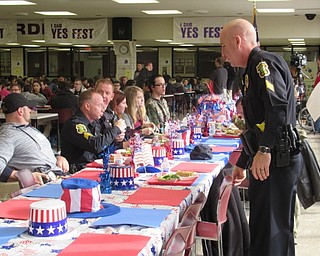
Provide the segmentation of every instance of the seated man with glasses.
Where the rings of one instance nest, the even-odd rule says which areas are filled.
[[[164,77],[160,75],[156,75],[150,77],[148,86],[151,92],[151,96],[146,103],[146,109],[150,122],[154,123],[159,129],[162,133],[164,132],[165,124],[170,118],[170,114],[167,102],[162,96],[165,95],[166,87],[166,85]]]

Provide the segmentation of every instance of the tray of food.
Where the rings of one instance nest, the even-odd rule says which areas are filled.
[[[182,176],[177,173],[170,173],[162,174],[164,173],[157,174],[153,176],[149,179],[147,180],[148,184],[153,185],[164,185],[173,186],[171,185],[178,186],[189,186],[193,184],[195,180],[199,177],[198,175],[194,174],[187,176],[187,174],[181,172],[179,173],[185,176]]]

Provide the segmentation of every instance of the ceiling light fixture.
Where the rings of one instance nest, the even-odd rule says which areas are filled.
[[[77,47],[81,47],[86,48],[91,46],[87,45],[76,44],[72,46]]]
[[[181,14],[183,13],[177,10],[142,10],[142,12],[147,14],[150,15],[162,15],[177,14]]]
[[[51,16],[64,16],[73,15],[77,15],[77,14],[67,11],[38,11],[34,12],[34,13],[42,15]]]
[[[24,0],[20,1],[0,1],[0,5],[9,6],[26,5],[36,5],[36,3],[31,2],[27,1],[23,1]]]
[[[63,45],[68,46],[72,45],[72,43],[65,42],[61,42],[57,44],[59,45]]]
[[[250,2],[279,2],[288,1],[292,1],[290,0],[247,0]]]
[[[292,39],[288,39],[289,42],[295,42],[304,41],[304,39],[302,38],[294,38]]]
[[[26,45],[21,45],[24,47],[41,47],[39,45],[35,45],[29,44],[31,45],[28,44]]]
[[[155,0],[111,0],[113,1],[120,4],[140,4],[144,3],[142,4],[153,3],[159,3],[159,1]]]
[[[167,42],[172,42],[172,40],[170,39],[155,39],[155,41],[160,42],[169,43]]]
[[[17,46],[21,44],[14,42],[10,43],[6,43],[6,45],[11,46]]]
[[[295,11],[294,9],[290,8],[286,9],[257,9],[257,12],[260,13],[294,13]]]
[[[32,42],[37,43],[45,43],[45,40],[32,40]]]

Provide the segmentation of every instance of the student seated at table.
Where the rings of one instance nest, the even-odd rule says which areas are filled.
[[[170,118],[170,114],[167,102],[162,96],[165,95],[166,84],[164,79],[163,76],[159,75],[155,75],[155,76],[150,77],[149,81],[149,85],[148,85],[151,92],[151,96],[146,103],[146,108],[147,114],[151,122],[153,122],[161,132],[164,132],[165,124]]]
[[[6,123],[2,124],[0,128],[0,181],[5,182],[18,181],[15,175],[19,170],[26,169],[31,170],[35,179],[38,183],[43,184],[42,178],[48,178],[46,174],[35,172],[41,168],[44,170],[61,170],[65,172],[69,171],[69,165],[67,161],[64,157],[60,156],[55,157],[48,140],[40,131],[29,125],[31,111],[29,107],[31,107],[30,103],[22,94],[14,93],[7,96],[2,103],[2,109],[6,119]]]
[[[140,87],[136,86],[132,86],[125,89],[124,93],[126,97],[126,101],[127,105],[126,113],[129,119],[125,119],[128,126],[132,129],[140,128],[142,129],[141,131],[143,135],[148,135],[152,134],[155,130],[156,126],[152,123],[151,123],[147,115],[146,116],[146,111],[144,99],[144,93],[142,89]]]
[[[81,93],[79,97],[79,108],[72,118],[67,121],[62,130],[61,135],[61,154],[66,157],[70,164],[72,164],[72,171],[77,171],[83,168],[86,164],[99,158],[99,154],[103,152],[108,147],[113,143],[115,137],[120,134],[125,132],[126,127],[125,122],[122,118],[116,121],[112,130],[103,130],[98,120],[103,116],[106,107],[103,101],[103,97],[96,91],[88,90]]]
[[[102,117],[99,120],[99,124],[101,127],[101,133],[108,133],[113,139],[113,143],[115,144],[116,148],[123,148],[127,146],[122,144],[125,137],[125,133],[123,132],[119,134],[117,133],[118,129],[115,125],[116,121],[118,120],[117,116],[112,108],[111,109],[110,103],[111,101],[114,97],[114,87],[112,81],[109,79],[100,79],[96,82],[95,86],[94,91],[98,92],[103,98],[103,102],[105,106],[105,110]]]

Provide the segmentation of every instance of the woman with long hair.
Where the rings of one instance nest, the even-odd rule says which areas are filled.
[[[133,129],[140,127],[142,128],[142,134],[147,135],[149,135],[153,133],[155,128],[154,124],[150,122],[148,116],[146,115],[146,111],[144,99],[144,93],[142,89],[140,87],[136,86],[128,86],[130,87],[125,88],[124,93],[126,97],[127,108],[126,111],[131,120],[131,125],[129,126]]]

